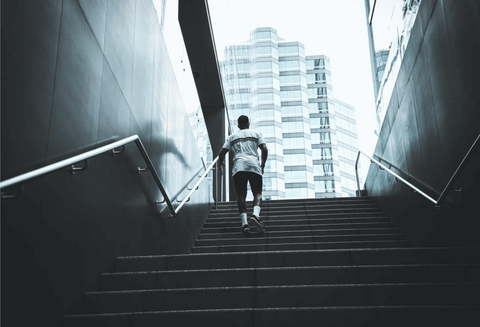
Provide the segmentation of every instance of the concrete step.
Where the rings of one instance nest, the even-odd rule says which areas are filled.
[[[329,266],[370,265],[415,264],[480,264],[480,248],[462,247],[414,247],[408,248],[400,247],[398,248],[335,249],[317,250],[309,250],[265,251],[230,253],[207,253],[168,255],[134,256],[118,257],[116,261],[116,272],[187,270],[206,269],[253,268],[282,267]]]
[[[191,253],[217,253],[232,252],[263,251],[304,250],[336,249],[367,248],[383,248],[408,246],[408,241],[404,240],[387,240],[357,241],[347,241],[317,242],[288,243],[262,244],[240,244],[232,245],[210,246],[194,246]]]
[[[280,237],[303,236],[312,236],[335,235],[349,235],[372,234],[391,234],[398,233],[398,228],[344,228],[342,229],[322,229],[300,230],[270,231],[267,233],[250,233],[248,238],[263,237]],[[227,233],[207,233],[203,232],[198,236],[198,240],[209,239],[220,239],[224,238],[228,239],[239,238],[245,238],[245,236],[237,230],[238,231]]]
[[[383,218],[379,219],[377,218],[368,220],[368,222],[349,222],[344,220],[342,223],[334,223],[324,222],[320,224],[311,223],[303,221],[302,224],[292,225],[268,225],[268,233],[275,232],[284,232],[288,231],[307,232],[318,229],[327,230],[362,228],[392,228],[395,226],[388,220]],[[238,233],[240,236],[241,227],[241,223],[239,218],[237,225],[233,224],[228,227],[203,227],[200,235],[204,234],[221,233]]]
[[[358,198],[352,197],[350,198],[335,198],[313,199],[302,199],[292,200],[294,199],[286,200],[264,200],[262,203],[262,207],[270,207],[287,206],[317,205],[340,204],[359,204],[366,203],[371,204],[375,202],[372,199],[365,197]],[[218,209],[237,207],[237,201],[231,201],[229,202],[222,202],[218,204]],[[251,201],[247,201],[247,205],[250,206],[251,205]]]
[[[475,326],[480,314],[480,306],[383,306],[379,307],[371,306],[339,306],[336,307],[282,308],[252,308],[205,310],[188,310],[161,312],[139,312],[120,314],[69,315],[65,317],[65,327],[121,327],[134,326],[138,327],[157,326],[249,326],[279,327],[287,326],[318,327],[320,321],[324,326],[367,327],[444,326]]]
[[[330,209],[326,210],[320,209],[314,209],[300,210],[286,209],[282,211],[269,212],[267,211],[261,211],[261,216],[262,220],[273,219],[296,219],[304,217],[350,217],[379,216],[385,216],[379,209],[372,208],[358,209],[350,209],[346,208],[344,209]],[[230,213],[216,214],[210,214],[207,220],[230,219],[238,219],[239,215],[238,211],[231,211]]]
[[[393,283],[391,284],[342,284],[278,286],[260,286],[174,289],[160,290],[117,291],[103,292],[86,292],[84,299],[84,313],[116,313],[156,311],[221,309],[248,308],[305,307],[336,306],[370,306],[435,305],[480,306],[480,283]]]
[[[281,213],[285,211],[296,211],[300,212],[311,211],[318,211],[341,210],[370,210],[379,211],[378,207],[373,204],[364,203],[360,204],[336,204],[304,206],[286,206],[266,207],[262,206],[261,214]],[[210,217],[220,216],[233,214],[238,215],[238,207],[231,207],[233,208],[215,210],[210,212]],[[250,207],[248,211],[251,212],[252,208]]]
[[[385,234],[368,234],[346,235],[326,235],[316,236],[312,235],[290,236],[273,236],[268,233],[251,233],[250,235],[246,235],[242,238],[205,239],[196,240],[195,247],[208,246],[240,245],[269,244],[288,243],[333,242],[367,241],[384,240],[405,240],[405,236],[399,233]],[[257,237],[248,237],[251,235],[257,235]]]
[[[274,226],[291,226],[291,228],[296,228],[300,226],[312,225],[329,224],[361,223],[384,222],[390,222],[388,219],[379,215],[378,217],[367,216],[363,217],[348,217],[326,218],[312,218],[306,219],[302,217],[297,219],[275,220],[262,220],[267,228]],[[210,222],[207,220],[204,225],[203,229],[225,227],[232,227],[239,228],[241,223],[240,217],[234,220],[226,221]]]
[[[480,281],[480,264],[408,264],[406,265],[367,265],[333,266],[285,267],[259,268],[212,269],[140,272],[112,273],[102,274],[102,291],[193,288],[243,286],[317,285],[326,284],[360,284],[383,283],[472,283]]]

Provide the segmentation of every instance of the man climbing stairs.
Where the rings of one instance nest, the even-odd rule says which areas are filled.
[[[369,198],[322,199],[265,201],[262,210],[262,219],[266,227],[266,233],[257,233],[254,227],[249,235],[241,235],[236,203],[222,203],[217,211],[212,211],[199,236],[191,254],[125,257],[117,258],[116,272],[102,274],[102,289],[98,292],[85,293],[84,314],[65,316],[65,326],[182,326],[186,325],[205,326],[383,326],[479,325],[480,321],[480,248],[420,248],[410,246],[408,241]]]

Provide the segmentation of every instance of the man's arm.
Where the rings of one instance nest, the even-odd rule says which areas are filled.
[[[262,155],[261,153],[261,162],[262,176],[264,172],[264,169],[268,155],[268,149],[265,143],[263,143],[259,145]]]
[[[222,148],[219,153],[218,158],[219,156],[218,163],[218,167],[221,168],[224,166],[224,162],[225,156],[228,152],[230,150],[223,148]]]

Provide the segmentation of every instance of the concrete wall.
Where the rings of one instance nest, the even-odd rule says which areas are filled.
[[[183,188],[202,165],[153,4],[148,0],[11,0],[2,2],[2,69],[1,168],[2,180],[30,171],[134,134],[140,136],[162,180],[171,193],[175,194]],[[189,253],[209,210],[211,199],[210,187],[205,182],[176,218],[171,218],[164,206],[151,203],[162,198],[149,173],[137,174],[136,168],[145,166],[135,144],[130,144],[121,155],[106,154],[90,160],[88,170],[72,175],[68,168],[25,183],[23,195],[19,199],[2,201],[1,249],[2,271],[2,324],[26,326],[40,321],[42,325],[59,326],[63,324],[63,315],[82,312],[83,292],[98,290],[100,286],[100,273],[113,271],[116,256],[176,253]]]
[[[445,0],[423,0],[417,16],[381,131],[374,155],[386,160],[398,169],[393,168],[434,198],[438,197],[480,132],[480,36],[480,0],[455,1]],[[365,184],[368,192],[415,245],[480,245],[480,239],[477,235],[480,227],[477,204],[480,194],[478,186],[480,181],[480,158],[478,149],[463,171],[453,188],[464,190],[460,193],[451,192],[440,210],[434,208],[433,204],[394,179],[375,165],[371,165]]]

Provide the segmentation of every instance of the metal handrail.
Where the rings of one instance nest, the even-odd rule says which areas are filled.
[[[396,180],[400,180],[401,181],[422,195],[438,207],[445,198],[448,191],[458,177],[459,174],[466,162],[470,157],[475,147],[480,139],[480,135],[478,135],[476,139],[473,143],[454,173],[445,187],[437,200],[436,200],[429,196],[418,188],[413,185],[378,161],[370,157],[361,151],[358,152],[355,167],[358,194],[361,194],[359,179],[358,174],[358,162],[361,153],[368,158],[371,162],[375,162],[377,164],[382,168],[391,174],[395,176]]]
[[[201,177],[193,187],[184,199],[180,204],[175,211],[175,214],[178,214],[178,212],[184,205],[188,200],[189,202],[190,197],[197,188],[199,185],[212,169],[218,160],[218,155],[212,162],[202,175]],[[217,201],[217,199],[214,200]]]
[[[165,200],[160,203],[166,202],[172,216],[178,216],[179,211],[188,200],[193,192],[213,166],[218,159],[218,156],[204,173],[203,176],[196,184],[179,206],[175,210],[166,189],[163,186],[157,173],[138,135],[134,135],[121,140],[78,155],[38,169],[32,171],[9,179],[4,181],[0,182],[0,189],[19,184],[35,178],[75,164],[89,159],[109,151],[113,151],[115,155],[119,153],[114,151],[116,149],[134,141],[148,167],[144,169],[138,169],[139,172],[149,170]],[[72,172],[79,169],[72,167]]]

